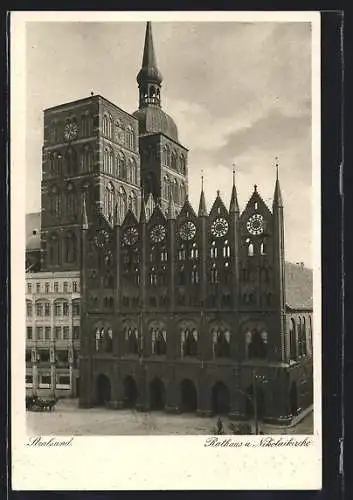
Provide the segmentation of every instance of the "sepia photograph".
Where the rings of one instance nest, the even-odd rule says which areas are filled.
[[[318,164],[314,167],[313,135],[313,26],[311,20],[267,20],[155,19],[153,14],[134,19],[112,20],[31,19],[24,23],[24,105],[23,155],[25,239],[23,251],[25,315],[22,337],[24,419],[29,446],[86,436],[212,436],[312,436],[317,433],[314,383],[321,325],[314,294],[314,270],[321,266],[315,255],[321,244],[315,237],[315,211],[320,212]]]

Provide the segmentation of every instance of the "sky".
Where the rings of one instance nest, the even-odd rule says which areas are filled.
[[[230,200],[233,164],[236,165],[236,180],[240,209],[244,209],[256,185],[261,196],[271,209],[275,178],[275,157],[279,158],[279,174],[284,204],[285,224],[286,260],[312,266],[312,185],[311,115],[311,23],[300,22],[153,22],[152,27],[157,64],[163,76],[161,96],[163,109],[174,118],[178,128],[180,142],[189,149],[189,196],[193,207],[198,208],[202,171],[204,176],[204,187],[208,210],[212,206],[218,189],[227,206]],[[89,96],[92,91],[103,96],[128,112],[133,113],[138,107],[138,91],[136,77],[141,65],[145,31],[145,22],[27,22],[26,38],[26,212],[40,211],[41,162],[43,138],[43,109]]]

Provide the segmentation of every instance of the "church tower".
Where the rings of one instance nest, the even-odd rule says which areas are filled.
[[[160,204],[164,214],[167,214],[169,200],[172,194],[176,210],[179,214],[188,192],[187,157],[188,150],[179,143],[177,126],[174,121],[162,108],[161,104],[162,98],[161,94],[163,78],[157,66],[152,34],[151,22],[147,22],[143,55],[141,68],[137,76],[137,81],[139,89],[139,109],[133,114],[139,121],[139,146],[141,158],[141,182],[146,198],[152,193],[155,202]]]

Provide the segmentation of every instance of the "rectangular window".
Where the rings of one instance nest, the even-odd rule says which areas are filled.
[[[69,338],[69,328],[68,326],[64,326],[63,329],[63,338],[64,340],[68,340]]]
[[[33,384],[33,376],[31,375],[26,375],[25,382],[26,380],[26,384]]]
[[[50,284],[51,283],[47,282],[45,284],[45,293],[49,293],[50,291]]]
[[[60,340],[61,338],[61,328],[60,326],[56,326],[55,329],[55,336],[56,340]]]
[[[32,358],[32,355],[31,350],[27,349],[25,355],[26,362],[31,362]]]
[[[80,314],[80,302],[77,300],[76,299],[73,303],[73,315],[75,316],[79,316]]]
[[[61,316],[62,314],[62,304],[60,303],[55,303],[55,316]]]
[[[27,338],[28,340],[32,340],[33,336],[33,331],[32,327],[27,327]]]
[[[32,292],[32,283],[28,283],[27,286],[27,291],[30,295]]]
[[[45,327],[45,340],[50,340],[51,332],[51,327]]]
[[[54,282],[54,292],[57,293],[59,292],[59,284],[58,282]]]
[[[64,293],[68,293],[68,282],[64,282],[63,285],[63,291]]]
[[[49,385],[50,387],[51,383],[51,375],[41,375],[40,378],[40,385]]]
[[[74,281],[72,285],[73,289],[73,293],[74,291],[75,293],[79,291],[78,288],[78,282]]]
[[[27,302],[26,305],[27,313],[27,317],[32,317],[33,309],[32,303],[31,302]]]
[[[43,327],[36,327],[36,336],[37,340],[43,340]]]
[[[61,375],[63,376],[59,376],[58,380],[59,384],[64,385],[70,385],[70,376],[69,376]]]
[[[36,315],[41,317],[43,314],[43,305],[40,303],[36,303]]]
[[[49,362],[50,360],[49,350],[47,349],[41,349],[39,352],[39,360],[42,362]]]
[[[80,337],[80,326],[73,326],[73,338],[75,339],[79,339]]]
[[[36,285],[36,293],[40,293],[41,288],[40,283],[37,282]]]
[[[64,302],[63,305],[63,314],[64,316],[68,316],[69,314],[69,306],[68,302]]]
[[[44,315],[48,317],[49,315],[50,317],[50,305],[49,303],[45,303],[44,306]]]

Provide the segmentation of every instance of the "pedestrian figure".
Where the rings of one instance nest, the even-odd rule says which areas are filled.
[[[224,434],[223,433],[223,425],[222,421],[220,417],[218,417],[217,426],[217,431],[218,435]]]

